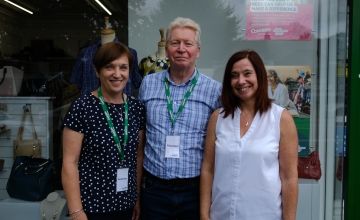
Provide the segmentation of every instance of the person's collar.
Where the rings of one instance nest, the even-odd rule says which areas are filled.
[[[198,70],[195,66],[195,68],[190,78],[186,81],[180,84],[176,84],[170,77],[170,68],[168,68],[165,72],[165,77],[168,81],[169,83],[170,81],[170,84],[179,86],[183,85],[187,85],[195,76],[198,71]]]

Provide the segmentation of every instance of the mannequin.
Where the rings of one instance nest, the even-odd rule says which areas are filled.
[[[115,39],[115,32],[111,27],[111,25],[109,21],[109,17],[105,17],[105,26],[103,30],[101,32],[101,44],[110,43],[108,42],[113,42]]]
[[[41,203],[40,207],[41,215],[41,219],[44,220],[59,220],[63,218],[66,214],[65,206],[66,202],[66,200],[60,196],[61,195],[57,192],[51,192]]]
[[[166,59],[166,54],[165,49],[166,43],[164,35],[164,29],[160,28],[162,29],[159,29],[160,35],[160,41],[158,43],[158,49],[156,53],[156,58],[159,59]]]
[[[92,61],[97,49],[103,44],[110,42],[118,42],[115,31],[113,30],[111,25],[109,21],[109,17],[104,17],[104,27],[100,33],[100,38],[98,39],[92,44],[86,47],[81,50],[72,69],[71,74],[70,82],[76,85],[81,92],[81,94],[85,94],[93,91],[98,88],[99,82],[94,69]],[[139,70],[137,54],[136,50],[129,47],[129,49],[133,57],[132,65],[133,67],[130,74],[128,82],[125,88],[125,94],[132,95],[136,96],[137,90],[140,86],[142,79]]]
[[[160,35],[160,40],[158,43],[158,48],[154,55],[151,55],[144,58],[140,61],[139,68],[140,72],[143,76],[163,70],[167,69],[169,66],[168,57],[167,59],[165,50],[166,42],[164,35],[164,29],[160,28],[162,29],[159,29]]]

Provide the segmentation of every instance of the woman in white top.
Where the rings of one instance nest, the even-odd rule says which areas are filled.
[[[201,219],[222,220],[295,220],[298,194],[297,155],[298,138],[295,125],[291,115],[282,107],[272,103],[267,94],[268,85],[265,67],[260,57],[256,52],[247,50],[235,53],[228,61],[225,71],[221,96],[223,107],[213,113],[208,124],[208,130],[202,167],[200,188]]]

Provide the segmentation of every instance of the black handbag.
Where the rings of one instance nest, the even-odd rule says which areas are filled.
[[[49,193],[53,191],[53,186],[52,182],[53,176],[53,164],[52,160],[48,159],[38,158],[34,158],[26,156],[17,156],[15,160],[11,170],[10,176],[7,183],[6,189],[10,197],[30,201],[40,201],[44,199]]]

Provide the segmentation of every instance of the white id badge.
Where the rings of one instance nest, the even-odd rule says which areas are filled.
[[[166,145],[165,154],[165,158],[179,158],[180,156],[179,148],[180,146],[180,136],[166,136]]]
[[[116,189],[117,192],[123,191],[127,191],[128,189],[128,176],[129,168],[122,168],[117,170],[117,174]]]

